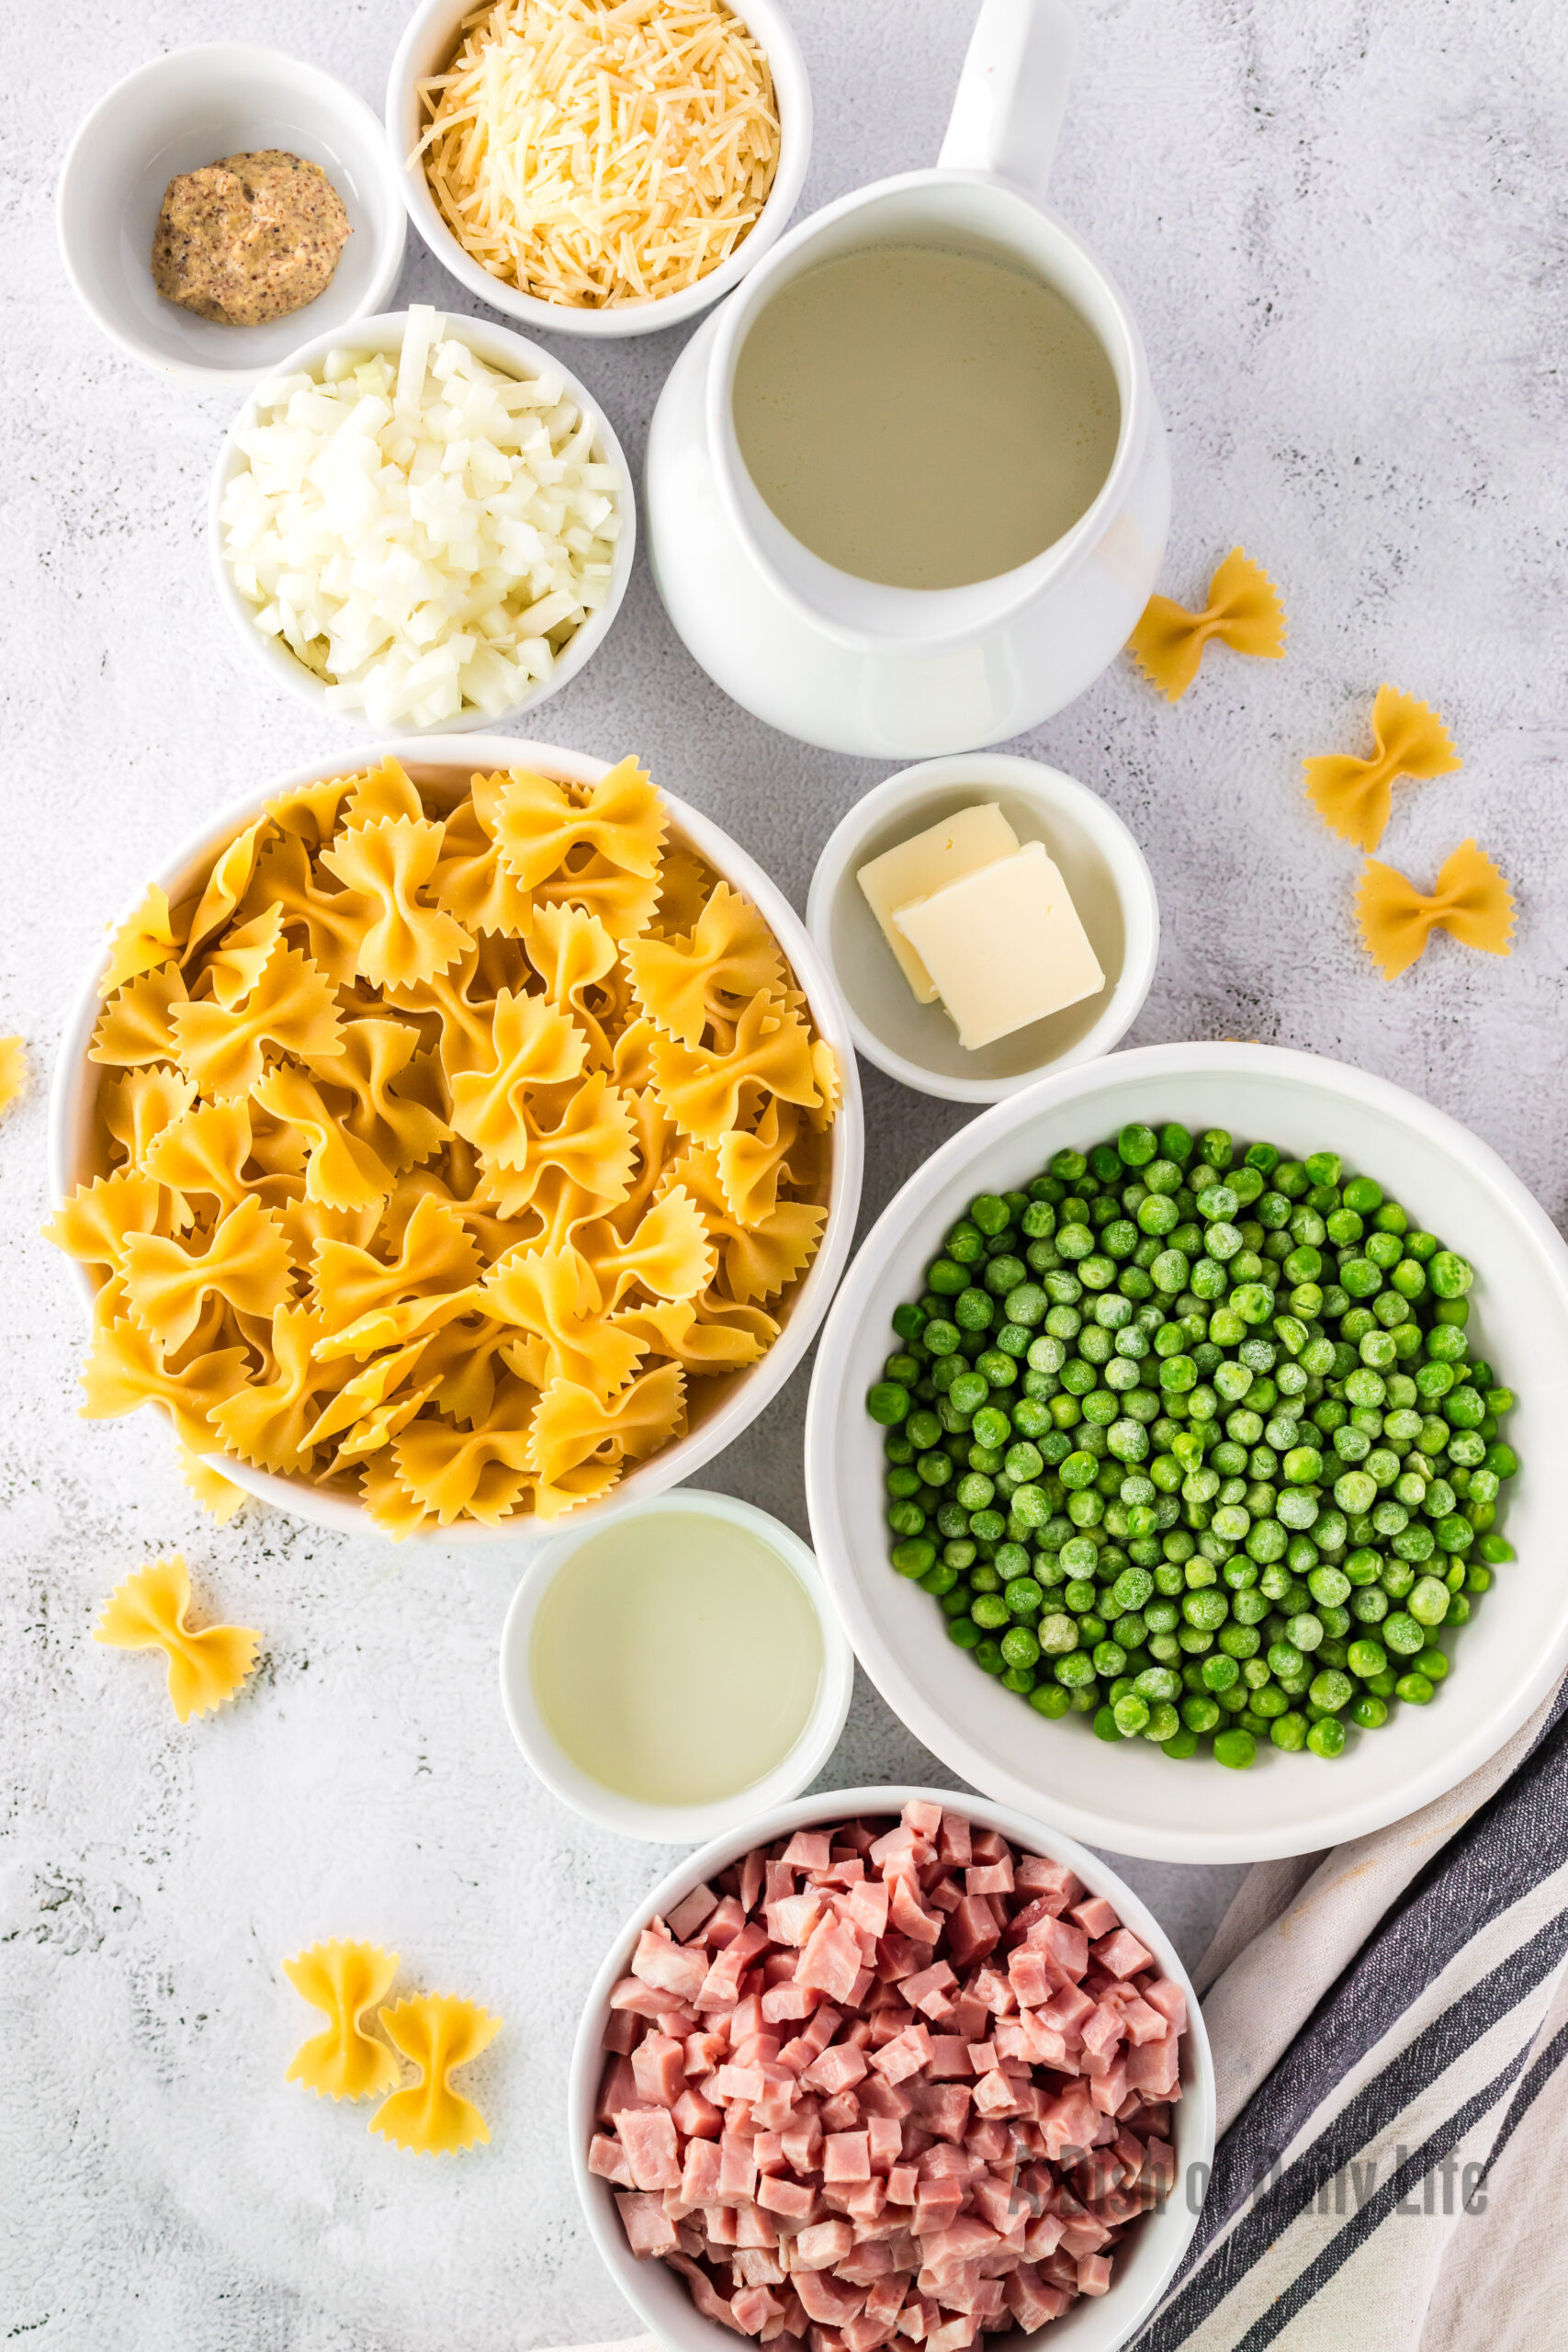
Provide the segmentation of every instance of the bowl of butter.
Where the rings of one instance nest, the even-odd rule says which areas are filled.
[[[1157,960],[1159,921],[1154,883],[1139,847],[1122,820],[1091,790],[1055,768],[1013,755],[971,753],[926,762],[893,775],[857,802],[829,838],[816,868],[807,906],[807,928],[840,985],[857,1049],[885,1072],[919,1091],[964,1102],[994,1102],[1046,1073],[1109,1052],[1128,1031],[1146,998]]]

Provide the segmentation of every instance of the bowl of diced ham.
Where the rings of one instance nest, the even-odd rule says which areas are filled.
[[[1074,2352],[1108,2352],[1127,2341],[1157,2302],[1192,2236],[1214,2146],[1214,2095],[1208,2044],[1186,1971],[1149,1912],[1103,1862],[1070,1840],[983,1800],[925,1790],[864,1788],[804,1798],[700,1850],[650,1894],[608,1954],[587,2003],[572,2063],[570,2128],[580,2194],[593,2237],[629,2303],[674,2352],[708,2352],[725,2332],[795,2352],[963,2352],[980,2336],[1052,2330]]]

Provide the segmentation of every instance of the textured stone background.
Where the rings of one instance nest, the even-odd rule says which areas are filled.
[[[378,106],[400,11],[355,0],[277,0],[258,18],[221,6],[14,4],[0,21],[6,64],[0,247],[4,311],[5,851],[0,859],[0,1028],[28,1039],[30,1090],[3,1124],[0,1758],[0,2333],[39,2347],[215,2346],[215,2352],[419,2352],[624,2335],[634,2326],[583,2238],[563,2162],[560,2088],[579,1996],[605,1939],[667,1858],[591,1832],[538,1790],[511,1747],[493,1695],[495,1640],[515,1570],[506,1550],[389,1552],[247,1511],[225,1532],[201,1522],[150,1417],[89,1429],[73,1418],[82,1319],[62,1265],[42,1248],[44,1087],[63,1010],[111,919],[166,847],[227,798],[341,741],[243,664],[212,596],[202,535],[208,477],[231,404],[164,383],[116,355],[73,305],[53,249],[52,183],[73,121],[118,76],[160,49],[233,33],[315,56]],[[1568,29],[1549,0],[1472,11],[1437,0],[1080,0],[1084,51],[1054,189],[1139,311],[1172,437],[1178,498],[1166,586],[1194,598],[1215,559],[1241,537],[1280,582],[1292,623],[1289,662],[1264,667],[1217,656],[1175,711],[1121,665],[1029,743],[1112,800],[1145,846],[1164,903],[1163,962],[1134,1041],[1248,1035],[1344,1057],[1423,1092],[1485,1135],[1562,1217],[1563,811],[1562,216]],[[691,664],[640,570],[609,646],[545,715],[545,733],[611,755],[635,746],[662,779],[720,818],[803,903],[814,855],[876,769],[799,748],[739,713]],[[475,2077],[495,2130],[490,2149],[440,2167],[398,2154],[280,2079],[306,2015],[278,1974],[278,1955],[338,1932],[395,1944],[410,1985],[471,1991],[509,2022]],[[1521,933],[1507,964],[1437,942],[1416,971],[1387,989],[1357,949],[1348,910],[1356,863],[1303,807],[1301,754],[1360,742],[1372,691],[1384,676],[1440,707],[1465,757],[1461,773],[1400,797],[1383,852],[1421,882],[1472,831],[1515,881]],[[807,206],[934,156],[974,6],[960,0],[793,0],[819,115]],[[151,1662],[107,1654],[86,1638],[102,1597],[141,1558],[180,1544],[212,1610],[265,1629],[266,1664],[239,1705],[205,1725],[175,1729]],[[869,1075],[868,1219],[961,1115]],[[710,1476],[804,1526],[798,1472],[804,1376]],[[636,460],[674,338],[564,348],[613,415]],[[915,1778],[931,1761],[863,1689],[831,1778]],[[1190,1953],[1201,1948],[1236,1874],[1129,1866]],[[472,307],[412,243],[400,298]]]

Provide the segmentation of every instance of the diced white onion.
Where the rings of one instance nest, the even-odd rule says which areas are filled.
[[[572,636],[606,600],[622,523],[617,469],[592,455],[593,424],[551,374],[520,381],[491,369],[456,334],[442,334],[433,308],[414,307],[398,358],[333,350],[319,381],[301,372],[265,384],[256,394],[256,423],[236,437],[248,464],[229,481],[220,506],[225,561],[261,632],[279,639],[325,684],[330,707],[362,712],[373,726],[438,725],[470,708],[498,717],[547,678]]]

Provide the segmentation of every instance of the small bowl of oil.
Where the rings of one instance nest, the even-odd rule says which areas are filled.
[[[821,1771],[842,1732],[852,1688],[853,1657],[812,1550],[792,1531],[753,1505],[707,1490],[679,1488],[543,1546],[529,1562],[507,1615],[499,1656],[502,1705],[513,1734],[533,1770],[564,1804],[615,1833],[661,1844],[692,1843],[721,1835],[762,1809],[797,1797]]]

